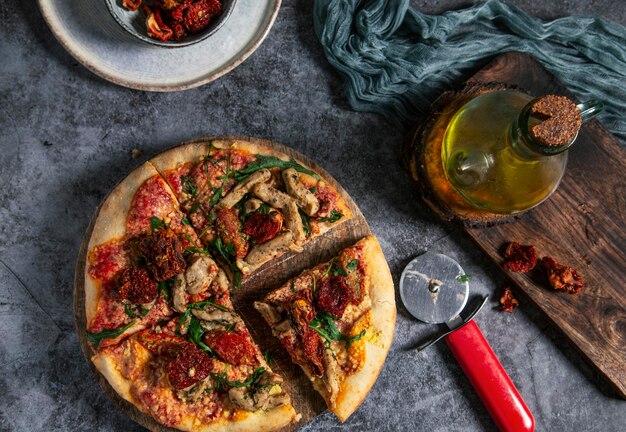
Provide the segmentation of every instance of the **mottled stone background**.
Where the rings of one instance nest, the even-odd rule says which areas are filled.
[[[182,93],[154,94],[124,89],[103,81],[82,67],[54,40],[33,1],[1,0],[0,5],[0,427],[2,431],[143,430],[115,408],[97,385],[78,346],[71,307],[74,266],[83,233],[100,199],[133,167],[168,146],[201,135],[237,134],[262,137],[290,145],[323,165],[353,196],[380,240],[397,282],[403,266],[418,253],[430,248],[458,258],[472,278],[472,289],[478,293],[494,293],[504,278],[461,233],[439,223],[423,204],[398,164],[396,152],[403,134],[376,115],[352,112],[343,97],[339,78],[328,65],[312,31],[311,0],[285,0],[275,25],[262,47],[233,72],[211,84]],[[609,388],[547,321],[525,303],[513,315],[497,312],[493,301],[476,319],[535,416],[538,431],[626,431],[626,402],[615,398]],[[495,430],[494,424],[444,343],[419,353],[412,349],[417,341],[435,329],[412,319],[400,305],[395,340],[380,378],[361,408],[342,426],[332,414],[323,414],[302,430],[367,430],[462,431]],[[543,1],[521,0],[513,2],[543,19],[577,13],[600,14],[626,25],[626,3],[620,0],[572,1]],[[468,3],[458,0],[416,1],[418,9],[436,13]],[[130,158],[134,147],[144,151],[139,159]]]

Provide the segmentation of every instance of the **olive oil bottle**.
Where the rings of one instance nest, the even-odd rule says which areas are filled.
[[[602,110],[602,104],[594,101],[577,105],[562,96],[549,96],[535,99],[524,93],[513,90],[487,92],[467,102],[452,118],[444,135],[442,150],[442,162],[447,178],[464,199],[474,206],[493,213],[513,214],[525,211],[539,204],[550,196],[557,188],[563,176],[567,161],[567,150],[575,139],[581,123],[592,117]],[[547,106],[546,112],[540,111],[542,106]]]

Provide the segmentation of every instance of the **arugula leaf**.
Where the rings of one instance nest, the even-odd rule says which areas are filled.
[[[263,351],[263,356],[267,364],[269,364],[273,359],[274,355],[273,351],[265,351],[264,353]]]
[[[332,209],[328,217],[326,217],[319,219],[319,222],[328,222],[333,223],[337,221],[343,217],[344,215],[338,211],[334,209]]]
[[[170,299],[170,291],[172,279],[167,279],[169,280],[163,281],[158,283],[158,291],[160,295],[161,293],[166,301]]]
[[[346,343],[346,349],[350,347],[351,344],[361,339],[366,333],[366,329],[364,329],[357,335],[356,335],[353,337],[345,339]]]
[[[188,212],[188,214],[192,214],[197,212],[200,208],[201,204],[201,202],[195,202],[190,208]]]
[[[206,331],[201,325],[199,320],[195,316],[191,315],[189,325],[187,331],[187,335],[189,340],[197,345],[201,349],[210,355],[214,355],[213,350],[209,347],[202,341],[202,337]]]
[[[194,182],[192,178],[189,176],[182,176],[181,179],[183,187],[183,192],[191,196],[191,198],[195,197],[195,196],[197,192],[197,187]]]
[[[357,268],[358,262],[358,260],[356,259],[354,259],[348,263],[346,267],[348,270],[353,271]]]
[[[310,220],[309,216],[300,209],[298,209],[303,225],[304,230],[307,238],[311,237],[311,231]]]
[[[228,312],[229,310],[228,308],[209,299],[202,301],[188,304],[187,307],[189,309],[200,309],[204,310],[204,308],[208,305],[209,305],[218,309],[222,311],[224,311]]]
[[[309,190],[311,193],[315,193],[317,191],[317,187],[314,186],[314,187],[309,188]]]
[[[269,214],[271,210],[271,208],[268,204],[264,203],[262,203],[257,210],[258,213],[265,214]]]
[[[238,269],[234,270],[233,271],[233,284],[235,288],[241,288],[242,272]]]
[[[463,274],[456,277],[456,280],[460,282],[468,282],[471,280],[472,276],[467,274]]]
[[[112,330],[104,330],[98,333],[94,333],[86,332],[86,339],[92,344],[95,349],[98,349],[99,344],[105,339],[114,339],[122,334],[133,325],[137,322],[134,320],[128,324],[118,329]]]
[[[142,317],[146,315],[150,312],[150,309],[144,309],[142,306],[140,309],[140,313]]]
[[[224,372],[217,374],[212,374],[213,379],[216,381],[216,390],[224,386],[237,387],[247,387],[253,385],[260,377],[265,371],[265,367],[258,367],[253,373],[247,380],[243,381],[229,381],[226,377],[226,373]]]
[[[213,191],[214,193],[209,203],[210,207],[214,207],[218,202],[221,198],[223,192],[224,182],[220,188],[214,188]]]
[[[124,311],[128,317],[129,316],[131,318],[136,318],[137,316],[136,312],[133,309],[132,305],[131,305],[127,303],[124,307]]]
[[[161,228],[165,228],[166,226],[165,222],[161,219],[155,216],[151,216],[150,220],[150,224],[151,230],[155,230]]]
[[[353,343],[361,339],[365,334],[367,330],[363,330],[360,334],[352,337],[349,337],[340,332],[335,322],[337,319],[333,316],[325,312],[318,312],[317,316],[309,323],[309,327],[314,330],[329,344],[334,340],[346,342],[346,349]]]
[[[257,155],[257,160],[247,165],[247,167],[234,173],[234,179],[239,182],[243,180],[253,173],[264,168],[272,168],[277,167],[283,169],[293,168],[297,171],[308,174],[319,180],[321,179],[317,174],[312,171],[307,169],[293,160],[286,161],[273,156]]]
[[[192,224],[188,217],[186,216],[184,216],[181,220],[182,224],[190,226],[192,226]]]
[[[346,277],[347,275],[347,274],[346,270],[339,266],[336,266],[332,271],[333,275],[336,276],[341,276]]]

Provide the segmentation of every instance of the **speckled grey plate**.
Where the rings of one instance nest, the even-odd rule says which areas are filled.
[[[55,36],[71,55],[94,73],[118,85],[141,90],[154,91],[176,91],[192,88],[209,82],[225,74],[243,62],[261,43],[268,33],[277,15],[282,0],[237,0],[229,19],[210,37],[193,45],[171,49],[146,44],[122,29],[110,14],[104,0],[37,0],[44,18]]]
[[[128,32],[133,36],[149,44],[170,48],[174,48],[192,45],[206,39],[218,31],[227,20],[232,12],[237,0],[222,0],[222,13],[217,17],[212,20],[207,28],[197,34],[189,35],[182,41],[177,41],[173,40],[164,42],[148,36],[146,26],[146,15],[140,9],[136,11],[129,11],[122,6],[122,0],[104,0],[109,12],[122,28]]]

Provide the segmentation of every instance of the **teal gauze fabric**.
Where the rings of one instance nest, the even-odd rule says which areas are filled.
[[[430,104],[440,93],[460,83],[489,58],[507,51],[519,51],[531,54],[538,60],[581,100],[597,99],[604,102],[605,110],[598,119],[615,135],[626,143],[626,28],[599,17],[583,16],[567,17],[548,22],[537,19],[502,1],[490,0],[462,10],[450,11],[438,16],[426,15],[410,8],[408,0],[316,0],[314,10],[315,30],[329,61],[340,73],[344,81],[347,99],[355,110],[380,113],[393,122],[410,127],[427,111]]]

